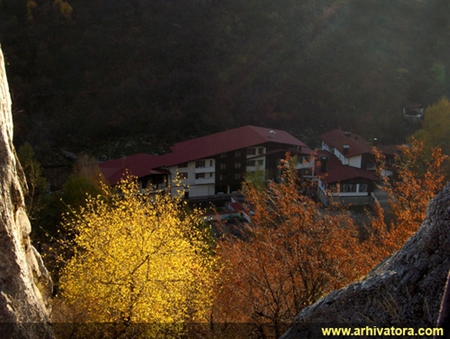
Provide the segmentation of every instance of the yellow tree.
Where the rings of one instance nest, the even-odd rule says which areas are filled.
[[[68,307],[77,322],[87,322],[114,323],[118,325],[112,335],[116,337],[131,324],[142,323],[161,324],[159,328],[146,329],[144,337],[162,337],[160,330],[172,330],[169,337],[175,337],[183,328],[183,324],[190,321],[203,321],[210,310],[215,277],[215,268],[216,262],[208,243],[209,231],[203,224],[200,211],[187,209],[180,197],[172,197],[167,194],[140,194],[136,180],[123,181],[114,190],[103,185],[104,195],[87,198],[86,206],[77,212],[73,212],[65,218],[65,227],[72,230],[72,240],[65,240],[65,244],[73,249],[73,253],[62,268],[59,284],[60,293],[58,298],[62,304]]]

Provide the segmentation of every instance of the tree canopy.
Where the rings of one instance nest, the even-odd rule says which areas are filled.
[[[100,196],[92,196],[87,199],[85,207],[66,216],[65,227],[72,231],[72,237],[66,237],[63,241],[71,254],[62,267],[59,285],[60,293],[59,298],[70,307],[70,314],[63,317],[63,321],[113,323],[129,325],[143,323],[160,324],[162,329],[151,328],[156,333],[146,331],[143,336],[147,338],[160,336],[159,330],[164,331],[171,329],[174,337],[181,335],[184,323],[188,321],[205,321],[211,306],[216,262],[209,247],[207,229],[202,226],[203,222],[198,210],[188,210],[179,198],[173,198],[165,194],[141,194],[135,181],[124,181],[114,189],[103,187],[105,193]]]
[[[253,182],[246,181],[244,190],[247,202],[253,212],[251,224],[247,225],[239,236],[227,235],[219,242],[218,253],[225,263],[223,273],[225,277],[222,288],[218,292],[214,316],[216,321],[221,322],[251,324],[260,337],[279,337],[301,309],[313,303],[324,295],[363,275],[370,269],[373,262],[366,260],[366,252],[360,241],[357,227],[347,211],[339,209],[324,210],[320,203],[303,194],[294,159],[288,157],[282,166],[282,179],[280,183],[271,182],[265,187],[261,187]]]
[[[425,111],[424,118],[420,129],[414,133],[413,137],[418,140],[423,142],[425,146],[428,150],[437,147],[441,148],[445,154],[450,155],[450,102],[445,96],[436,103],[427,107]]]

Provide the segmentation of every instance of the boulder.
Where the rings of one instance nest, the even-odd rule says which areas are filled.
[[[304,338],[322,338],[321,327],[393,327],[435,327],[437,322],[442,298],[447,278],[450,268],[450,185],[447,185],[429,204],[425,220],[416,234],[411,237],[400,250],[387,258],[371,271],[363,280],[353,283],[322,298],[312,305],[302,310],[296,317],[292,326],[281,338],[285,339]]]
[[[0,211],[1,215],[0,224],[0,332],[2,338],[54,338],[48,322],[48,302],[52,292],[52,285],[50,277],[39,254],[31,244],[30,239],[31,225],[26,213],[24,201],[24,195],[26,191],[26,179],[17,158],[13,143],[13,125],[11,107],[11,100],[5,70],[3,54],[0,49]]]

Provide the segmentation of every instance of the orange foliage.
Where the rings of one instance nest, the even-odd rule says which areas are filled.
[[[425,217],[427,207],[429,202],[438,191],[442,189],[446,182],[446,177],[442,164],[449,157],[444,155],[439,147],[431,149],[431,158],[427,161],[423,143],[413,139],[411,146],[400,146],[400,155],[396,156],[394,177],[381,176],[383,185],[380,187],[389,194],[391,211],[392,216],[390,221],[386,222],[383,210],[377,204],[371,224],[371,236],[369,243],[377,245],[374,252],[376,260],[386,256],[402,247],[405,241],[417,231]],[[379,171],[385,167],[384,157],[379,151],[374,150],[379,166]]]
[[[298,312],[324,295],[344,285],[366,273],[369,268],[364,260],[360,260],[358,234],[353,221],[346,212],[338,209],[324,210],[320,204],[301,193],[294,161],[289,155],[282,165],[282,183],[271,182],[264,188],[254,186],[250,183],[244,184],[246,198],[254,213],[251,224],[246,225],[240,237],[226,235],[219,244],[218,253],[225,262],[225,280],[217,300],[214,316],[214,322],[238,322],[255,324],[261,335],[281,335],[285,325],[291,322]]]
[[[217,252],[223,263],[221,287],[217,292],[212,319],[213,323],[245,323],[253,325],[253,335],[257,331],[260,337],[278,337],[301,309],[313,303],[321,297],[365,275],[369,270],[394,251],[398,250],[409,237],[417,230],[424,218],[428,202],[445,183],[445,177],[441,165],[446,157],[438,148],[433,150],[430,160],[424,160],[423,144],[415,141],[408,147],[400,147],[401,155],[396,160],[396,174],[394,178],[382,177],[383,188],[389,193],[393,219],[386,223],[383,209],[377,204],[374,209],[367,237],[362,241],[354,221],[346,211],[335,205],[325,209],[320,203],[303,194],[295,166],[295,160],[288,156],[282,163],[282,179],[280,183],[271,182],[265,186],[247,182],[243,185],[246,198],[253,213],[251,223],[243,226],[240,236],[225,235],[218,244]],[[386,168],[381,153],[375,152],[380,168]]]

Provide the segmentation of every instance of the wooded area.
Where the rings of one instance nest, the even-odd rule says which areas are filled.
[[[410,103],[433,104],[448,92],[450,83],[447,75],[450,31],[449,26],[450,10],[446,0],[414,1],[389,1],[323,0],[195,1],[150,1],[128,0],[109,1],[55,0],[1,0],[0,5],[0,41],[6,57],[8,75],[13,98],[17,145],[29,141],[44,164],[51,162],[49,158],[61,149],[76,153],[83,151],[106,157],[142,150],[161,152],[164,144],[247,124],[252,124],[284,129],[308,143],[317,141],[313,136],[330,128],[340,127],[370,138],[376,136],[385,143],[399,143],[414,132],[418,125],[402,118],[402,107]]]

